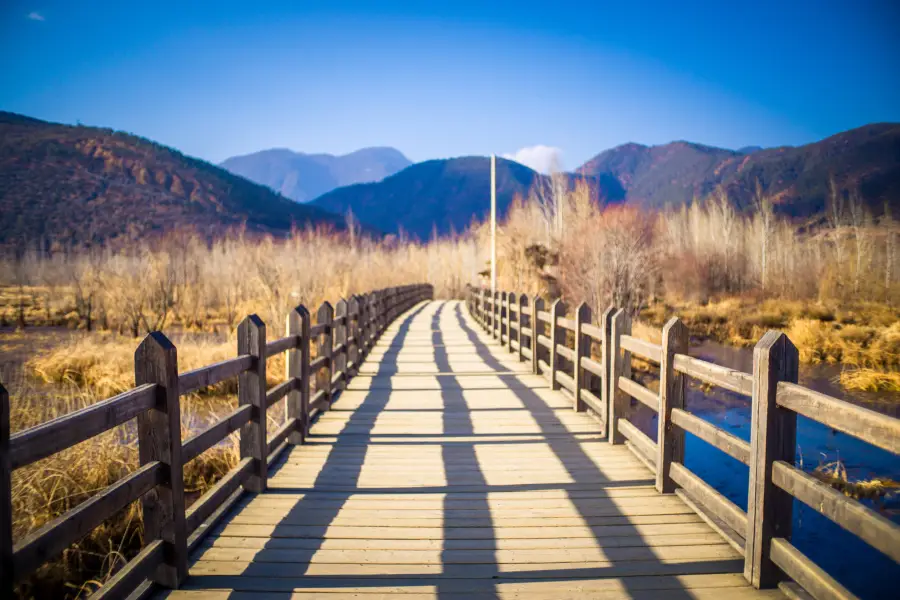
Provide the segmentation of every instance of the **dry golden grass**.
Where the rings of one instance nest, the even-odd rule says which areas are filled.
[[[462,297],[465,285],[476,280],[482,264],[475,237],[465,236],[422,244],[392,238],[383,241],[318,231],[297,231],[286,239],[246,237],[238,233],[209,244],[200,237],[176,233],[154,246],[139,244],[118,250],[100,249],[79,254],[27,255],[19,261],[0,257],[0,325],[64,325],[71,328],[113,331],[137,337],[155,329],[229,333],[246,314],[257,313],[270,327],[280,331],[287,311],[301,303],[313,312],[325,300],[333,301],[376,289],[417,282],[431,282],[440,297]]]
[[[797,347],[803,362],[837,364],[847,367],[841,375],[841,383],[845,388],[872,391],[897,391],[900,386],[900,311],[884,304],[871,302],[825,304],[813,301],[771,299],[760,301],[747,297],[733,297],[705,304],[680,301],[654,304],[640,313],[641,318],[647,325],[640,336],[650,340],[670,316],[676,315],[687,324],[692,334],[735,346],[752,347],[768,329],[782,329]]]
[[[71,448],[15,471],[13,475],[13,494],[14,538],[19,539],[71,509],[135,469],[138,464],[136,430],[132,423],[121,426]],[[134,503],[93,531],[88,536],[42,567],[20,585],[19,593],[23,597],[54,597],[77,596],[83,584],[86,592],[108,577],[140,548],[142,532],[139,504]],[[90,388],[74,382],[85,378],[83,374],[50,386],[32,380],[25,371],[20,371],[8,384],[11,391],[11,424],[13,431],[21,430],[89,405],[103,397],[95,395]],[[185,465],[185,487],[191,492],[199,495],[236,464],[238,456],[234,440],[228,440]],[[183,399],[183,438],[188,437],[206,422],[234,408],[234,397],[191,395]],[[103,372],[97,383],[103,387],[122,377],[117,372]],[[120,356],[110,355],[110,364],[123,364]]]
[[[47,346],[18,369],[5,369],[11,394],[11,423],[13,432],[32,427],[133,387],[133,354],[138,341],[106,332],[57,334],[57,344],[39,330],[0,335],[0,347],[10,356],[26,347],[30,337]],[[138,467],[136,430],[132,422],[14,472],[13,480],[14,536],[19,539],[69,510]],[[139,504],[134,503],[24,581],[19,590],[21,597],[53,597],[76,596],[96,588],[140,548],[142,532]],[[236,407],[236,381],[232,380],[182,398],[182,439],[186,439]],[[202,494],[238,462],[236,436],[232,436],[185,466],[185,489],[191,499]],[[208,336],[174,335],[181,372],[236,355],[235,340],[217,341]],[[267,360],[269,385],[278,383],[284,372],[284,356],[280,355]],[[269,410],[270,429],[279,426],[283,417],[283,401]]]
[[[846,468],[840,460],[833,462],[819,465],[812,472],[813,476],[837,489],[845,495],[855,499],[873,500],[879,502],[888,496],[900,493],[900,482],[887,478],[879,478],[867,480],[850,480]]]
[[[628,207],[602,208],[584,184],[554,199],[547,189],[514,207],[499,232],[499,288],[554,297],[562,295],[573,308],[584,300],[599,311],[611,303],[635,313],[634,335],[658,343],[662,324],[674,314],[685,320],[693,334],[740,346],[752,346],[768,328],[785,329],[807,362],[839,363],[849,367],[841,379],[846,387],[895,390],[900,384],[900,293],[896,224],[888,220],[851,224],[845,215],[820,232],[798,231],[790,221],[775,219],[767,202],[755,213],[740,215],[724,197],[661,215]],[[181,232],[155,246],[140,244],[118,250],[98,249],[81,254],[27,255],[22,260],[0,260],[0,325],[62,325],[91,334],[72,334],[60,343],[42,339],[40,331],[0,337],[0,368],[6,356],[29,351],[27,363],[11,386],[14,429],[27,428],[132,387],[133,352],[141,336],[154,328],[175,333],[181,372],[234,355],[233,329],[246,314],[256,313],[267,323],[269,339],[280,337],[286,313],[300,303],[313,310],[322,302],[377,288],[422,281],[433,283],[437,297],[461,297],[465,284],[478,282],[478,273],[489,267],[489,228],[479,225],[462,237],[420,244],[392,238],[381,241],[303,230],[284,240],[234,235],[212,242]],[[16,531],[18,537],[80,502],[134,468],[137,461],[133,428],[123,427],[17,472]],[[44,597],[74,595],[85,578],[102,580],[139,544],[139,509],[131,507],[26,582],[23,593]],[[233,382],[184,398],[184,436],[233,407]],[[201,492],[236,462],[233,440],[193,461],[185,470],[188,489]],[[281,357],[269,363],[270,384],[282,375]]]
[[[22,261],[0,260],[0,326],[25,324],[25,330],[0,334],[0,374],[11,393],[12,431],[27,429],[134,387],[133,354],[143,334],[156,328],[167,331],[178,349],[179,371],[183,372],[236,355],[235,327],[246,314],[257,313],[266,322],[268,339],[281,338],[287,311],[302,302],[313,312],[322,302],[399,284],[431,280],[443,295],[460,296],[465,284],[474,279],[478,265],[472,241],[463,238],[426,245],[393,240],[381,242],[306,230],[284,240],[236,236],[209,244],[198,238],[178,234],[157,247],[140,245],[115,252],[103,249],[79,255],[27,256]],[[134,469],[138,465],[135,427],[133,422],[14,472],[15,537],[19,539],[92,496]],[[103,581],[140,547],[140,509],[135,503],[23,582],[19,590],[23,597],[79,596],[83,581]],[[236,381],[232,380],[182,398],[182,436],[183,440],[236,407]],[[230,438],[185,466],[185,487],[192,496],[199,495],[237,463],[235,440]],[[267,361],[269,386],[279,383],[284,373],[284,354]],[[284,416],[282,401],[268,415],[274,430]],[[73,331],[34,326],[64,325]]]
[[[665,213],[645,212],[626,206],[600,206],[583,185],[554,197],[544,189],[527,200],[514,203],[498,235],[498,288],[565,299],[571,307],[585,301],[597,310],[613,305],[633,313],[635,335],[655,342],[666,319],[679,315],[694,335],[741,347],[752,347],[768,329],[783,329],[798,347],[803,361],[840,364],[850,368],[842,379],[845,387],[875,390],[893,390],[900,367],[900,277],[900,253],[895,251],[900,230],[890,217],[875,219],[858,206],[832,211],[828,224],[798,230],[794,222],[777,217],[769,200],[761,197],[757,210],[740,214],[724,194]],[[485,247],[489,239],[484,225],[475,231],[480,246]]]
[[[98,398],[105,398],[122,392],[134,387],[134,353],[138,342],[131,338],[106,332],[96,332],[91,334],[81,335],[50,349],[41,351],[25,363],[31,373],[46,383],[63,384],[72,384],[86,388]],[[179,371],[183,372],[234,357],[236,353],[236,341],[232,340],[221,342],[208,337],[189,336],[174,336],[173,341],[177,348]],[[284,371],[284,354],[271,357],[267,362],[267,378],[270,384],[278,383]],[[233,381],[227,381],[203,391],[205,395],[216,395],[235,392],[237,384]],[[273,332],[272,340],[284,334]]]
[[[875,392],[883,391],[888,392],[900,392],[900,373],[896,372],[884,372],[873,369],[862,368],[841,371],[840,380],[841,385],[848,389]]]

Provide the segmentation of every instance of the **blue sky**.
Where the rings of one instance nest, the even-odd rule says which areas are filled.
[[[600,151],[628,141],[653,144],[682,139],[723,146],[801,144],[874,121],[900,121],[900,11],[893,2],[833,2],[826,0],[734,2],[590,2],[416,1],[170,2],[24,2],[13,0],[0,7],[0,108],[54,121],[107,126],[136,133],[212,161],[265,148],[286,147],[299,151],[341,153],[372,145],[393,145],[415,160],[473,154],[511,154],[537,145],[560,149],[562,166],[573,169]],[[551,152],[534,149],[522,154],[540,163]]]

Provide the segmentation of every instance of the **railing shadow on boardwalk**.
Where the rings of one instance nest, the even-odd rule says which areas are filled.
[[[485,563],[491,573],[484,573],[486,585],[479,593],[485,597],[497,597],[495,584],[486,575],[497,575],[496,552],[498,548],[487,492],[477,495],[467,493],[464,497],[470,500],[469,510],[481,512],[479,516],[474,518],[454,510],[453,486],[470,484],[489,489],[485,473],[481,470],[474,443],[444,444],[441,449],[447,492],[444,496],[443,520],[444,524],[441,559],[442,573],[444,577],[437,582],[438,597],[445,597],[452,592],[452,581],[448,577],[462,577],[472,570],[470,565],[451,560],[457,550],[468,550],[465,540],[454,540],[453,530],[460,528],[478,526],[490,534],[493,548],[488,551],[495,560]],[[438,373],[446,374],[437,377],[441,393],[443,433],[464,436],[475,436],[475,431],[471,415],[462,387],[453,372],[440,324],[441,316],[447,304],[441,303],[432,318],[432,339]]]
[[[296,577],[305,575],[316,553],[321,549],[326,533],[354,492],[350,489],[358,483],[366,456],[372,442],[371,431],[375,421],[366,416],[383,409],[389,400],[389,390],[370,387],[358,408],[354,410],[342,432],[335,435],[328,455],[311,488],[268,488],[265,495],[284,495],[303,494],[274,528],[264,548],[255,554],[254,559],[241,574],[246,576],[269,577],[273,575],[265,559],[272,550],[280,547],[276,539],[302,537],[307,541],[304,548],[291,548],[296,560],[291,563],[291,574]],[[384,354],[402,348],[415,317],[428,305],[423,302],[405,317]],[[213,575],[193,575],[192,580],[198,584],[211,589],[231,589],[230,578]],[[372,377],[373,381],[380,376],[390,376],[397,364],[395,359],[385,357],[381,360],[377,371]],[[319,524],[303,524],[304,532],[300,537],[291,530],[314,509],[319,518]],[[321,498],[307,493],[315,490],[327,490],[338,477],[343,480],[339,490],[327,492],[329,502],[322,504]],[[238,517],[245,506],[258,496],[254,495],[237,505],[220,527],[225,528],[234,517]],[[287,453],[270,470],[270,479],[290,461],[291,453]],[[316,435],[313,429],[306,444],[300,448],[316,445]],[[334,403],[339,407],[341,401],[339,396]],[[331,460],[339,452],[337,460]],[[359,426],[365,429],[359,433]],[[347,585],[354,585],[351,579]]]
[[[620,526],[618,536],[633,536],[636,540],[632,553],[637,549],[638,555],[632,554],[627,561],[617,561],[613,558],[618,548],[604,546],[604,539],[599,535],[605,525],[592,524],[591,509],[597,499],[577,494],[580,485],[602,482],[609,487],[640,485],[653,485],[654,480],[649,471],[646,479],[611,482],[584,450],[580,440],[572,436],[554,434],[554,429],[561,429],[564,425],[549,405],[528,386],[524,386],[516,374],[509,374],[510,370],[498,360],[463,316],[460,302],[454,311],[458,324],[474,347],[478,355],[497,375],[515,395],[543,432],[545,442],[555,457],[560,461],[573,483],[567,497],[585,524],[592,532],[598,548],[605,554],[612,566],[597,568],[561,569],[557,571],[523,572],[517,573],[515,581],[531,581],[553,577],[572,579],[592,579],[610,576],[620,578],[624,591],[629,591],[630,575],[641,575],[640,568],[629,570],[639,564],[658,561],[651,571],[645,571],[671,580],[671,589],[667,589],[667,598],[694,598],[690,592],[679,585],[677,576],[685,574],[740,572],[743,561],[699,561],[679,564],[662,563],[636,528],[623,513],[601,517]],[[623,531],[622,526],[631,528]]]
[[[615,563],[616,548],[605,548],[601,525],[592,524],[591,509],[596,499],[578,493],[585,487],[602,483],[605,488],[626,487],[653,483],[648,472],[648,479],[611,481],[581,447],[579,439],[569,434],[558,434],[565,427],[550,407],[519,374],[499,361],[465,319],[458,302],[452,312],[480,360],[490,369],[478,375],[499,378],[523,405],[512,410],[526,410],[539,427],[547,445],[569,475],[571,483],[535,483],[490,485],[475,450],[479,444],[541,444],[534,439],[479,440],[490,436],[476,434],[471,411],[450,360],[440,323],[449,303],[441,303],[431,318],[431,335],[441,399],[443,433],[471,439],[467,441],[422,440],[398,441],[404,435],[389,434],[391,444],[440,445],[446,484],[398,491],[444,494],[441,574],[374,575],[341,578],[337,575],[307,575],[311,562],[324,543],[326,533],[352,494],[399,493],[395,488],[353,489],[359,482],[368,448],[379,444],[379,435],[371,434],[375,421],[371,415],[385,408],[390,398],[390,390],[371,387],[342,430],[335,438],[312,487],[268,489],[266,495],[303,494],[274,528],[264,548],[256,553],[253,561],[264,561],[271,549],[283,547],[272,539],[297,536],[293,527],[314,509],[320,518],[316,525],[304,525],[305,547],[293,549],[296,560],[290,564],[291,577],[304,577],[313,587],[318,579],[332,588],[374,586],[386,581],[404,579],[404,585],[433,587],[439,597],[460,596],[453,580],[472,577],[475,570],[480,583],[467,589],[483,597],[498,597],[498,583],[596,579],[606,577],[620,578],[623,590],[630,593],[629,576],[652,572],[660,582],[666,581],[667,598],[693,598],[689,592],[680,587],[677,575],[693,573],[720,573],[740,571],[740,565],[727,561],[697,561],[686,564],[663,564],[647,545],[636,527],[624,531],[619,523],[617,536],[632,536],[643,554]],[[562,490],[594,537],[598,549],[608,556],[609,567],[520,571],[497,578],[500,572],[496,554],[500,546],[488,499],[495,492]],[[428,305],[421,304],[406,316],[386,349],[373,379],[396,374],[399,355],[413,323]],[[458,538],[458,530],[480,526],[479,545],[491,553],[482,565],[470,565],[458,559],[460,551],[470,550],[471,540]],[[233,578],[214,575],[193,575],[194,586],[209,589],[230,589]],[[274,572],[267,562],[251,562],[241,575],[271,578]],[[453,510],[457,500],[464,498],[473,509],[485,513],[477,521]],[[339,489],[329,492],[327,507],[306,492],[326,490],[340,480]],[[653,569],[632,571],[634,564],[655,562]],[[611,521],[627,521],[626,514],[602,517]],[[273,467],[272,476],[290,459],[290,454]],[[235,506],[234,517],[251,499]],[[316,445],[314,430],[308,445]],[[409,437],[430,437],[412,432]],[[340,448],[339,459],[331,460]],[[484,492],[471,492],[475,488],[483,488]],[[285,573],[284,565],[274,568]]]

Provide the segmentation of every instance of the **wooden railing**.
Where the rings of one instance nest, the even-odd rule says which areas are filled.
[[[575,411],[590,409],[598,417],[611,445],[624,443],[655,475],[658,492],[677,494],[745,557],[744,575],[756,588],[780,587],[790,598],[845,599],[856,597],[791,544],[792,508],[794,497],[900,564],[900,526],[864,505],[794,466],[798,414],[895,454],[900,454],[900,420],[797,385],[799,359],[797,350],[784,333],[769,330],[754,348],[753,373],[738,371],[688,356],[689,329],[675,317],[664,326],[660,345],[631,336],[631,319],[625,311],[607,307],[594,326],[592,309],[582,303],[571,317],[563,300],[554,301],[548,311],[542,298],[470,288],[466,299],[470,313],[494,337],[523,360],[530,360],[535,373],[548,377],[552,387],[570,395]],[[749,467],[748,508],[745,512],[684,465],[684,432],[689,432]],[[689,412],[685,404],[685,376],[749,397],[751,405],[751,439],[750,443]],[[632,355],[659,367],[659,392],[652,391],[631,378]],[[656,442],[631,422],[636,405],[633,400],[650,408],[659,415]]]
[[[260,492],[266,489],[268,467],[288,445],[303,444],[312,418],[328,409],[385,328],[402,312],[433,294],[431,285],[413,285],[380,290],[338,302],[334,309],[326,302],[317,310],[315,326],[306,307],[298,306],[288,316],[285,337],[268,342],[266,326],[256,315],[247,316],[237,329],[237,357],[179,374],[176,348],[160,331],[149,334],[135,351],[135,389],[10,436],[10,410],[8,392],[0,384],[0,599],[12,598],[16,581],[36,570],[130,503],[140,499],[143,507],[144,547],[92,597],[116,599],[153,584],[176,589],[187,575],[188,552],[195,547],[214,521],[238,500],[243,491]],[[140,468],[14,544],[12,536],[11,472],[128,422],[137,419]],[[180,397],[234,377],[238,378],[238,408],[191,438],[181,441]],[[183,466],[237,431],[240,437],[240,463],[188,508],[184,505]],[[266,389],[266,358],[286,352],[286,380],[270,389]],[[274,403],[287,398],[285,423],[273,432],[267,432],[266,412]],[[315,342],[316,359],[311,361],[311,346]],[[315,393],[311,396],[311,379],[315,379]]]

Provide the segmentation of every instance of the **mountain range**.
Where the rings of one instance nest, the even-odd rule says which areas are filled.
[[[116,242],[147,238],[178,227],[189,227],[207,236],[216,236],[237,226],[252,232],[284,234],[293,227],[316,226],[343,227],[344,218],[294,201],[204,161],[188,157],[172,149],[134,135],[96,127],[62,125],[0,111],[0,247],[19,247],[55,241],[71,247],[97,242]]]
[[[627,202],[650,208],[676,207],[707,195],[721,187],[741,210],[751,208],[757,181],[765,194],[772,197],[777,211],[788,216],[805,218],[823,213],[828,199],[830,177],[840,189],[857,191],[876,215],[882,211],[885,202],[892,202],[900,213],[900,124],[876,124],[854,129],[805,146],[764,149],[753,147],[731,150],[682,141],[656,146],[628,143],[600,153],[577,169],[570,182],[581,176],[593,185],[602,202]],[[338,188],[314,200],[311,205],[337,213],[352,211],[357,218],[385,232],[403,231],[425,240],[435,231],[440,234],[463,230],[473,218],[484,219],[489,208],[489,159],[481,156],[421,162],[379,182]],[[498,213],[503,214],[515,194],[524,195],[540,175],[517,163],[498,159]]]
[[[454,232],[462,232],[475,220],[484,220],[490,213],[490,158],[471,156],[449,159],[430,160],[415,164],[380,182],[354,185],[336,189],[314,200],[311,205],[339,214],[351,212],[359,220],[387,233],[406,233],[423,241],[435,234],[444,235]],[[496,193],[498,214],[503,215],[516,195],[527,196],[529,189],[539,181],[545,181],[547,177],[514,161],[498,158],[496,166]],[[611,198],[616,195],[603,187],[599,178],[587,177],[588,181],[602,198]],[[572,188],[577,177],[569,173],[567,185]]]
[[[625,144],[599,154],[578,168],[577,172],[588,176],[613,178],[624,190],[626,201],[654,208],[677,206],[696,198],[703,198],[720,186],[728,193],[730,199],[743,209],[752,205],[757,181],[765,194],[772,197],[778,212],[795,217],[806,217],[823,212],[829,193],[829,181],[833,178],[839,189],[858,192],[876,213],[880,213],[885,202],[900,203],[900,124],[883,123],[864,126],[804,146],[761,149],[752,147],[735,151],[682,141],[656,146]]]
[[[305,154],[281,148],[271,149],[226,159],[220,166],[235,174],[266,186],[283,195],[299,202],[306,202],[339,187],[360,183],[379,181],[411,165],[411,161],[396,149],[388,147],[375,147],[362,149],[342,156],[326,154]]]
[[[0,111],[0,249],[60,241],[67,245],[142,239],[184,225],[212,238],[241,225],[249,232],[285,234],[293,227],[320,226],[342,229],[350,212],[372,233],[406,233],[419,239],[465,230],[474,219],[485,219],[489,210],[490,158],[474,156],[426,161],[402,167],[409,160],[391,148],[370,148],[341,157],[300,154],[279,149],[226,160],[231,169],[250,168],[256,182],[149,140],[109,129],[58,124]],[[653,208],[678,206],[722,188],[741,210],[752,206],[756,182],[774,201],[778,212],[803,219],[823,214],[832,178],[839,189],[854,191],[879,215],[887,202],[900,215],[900,124],[873,124],[837,134],[818,142],[797,147],[724,149],[681,141],[658,146],[627,144],[600,153],[565,178],[570,187],[579,179],[589,182],[601,202],[626,202]],[[497,159],[497,199],[501,218],[515,195],[526,195],[535,183],[547,181],[544,176],[514,161]],[[296,202],[278,191],[307,194],[356,178],[377,180],[329,189],[307,204]]]

